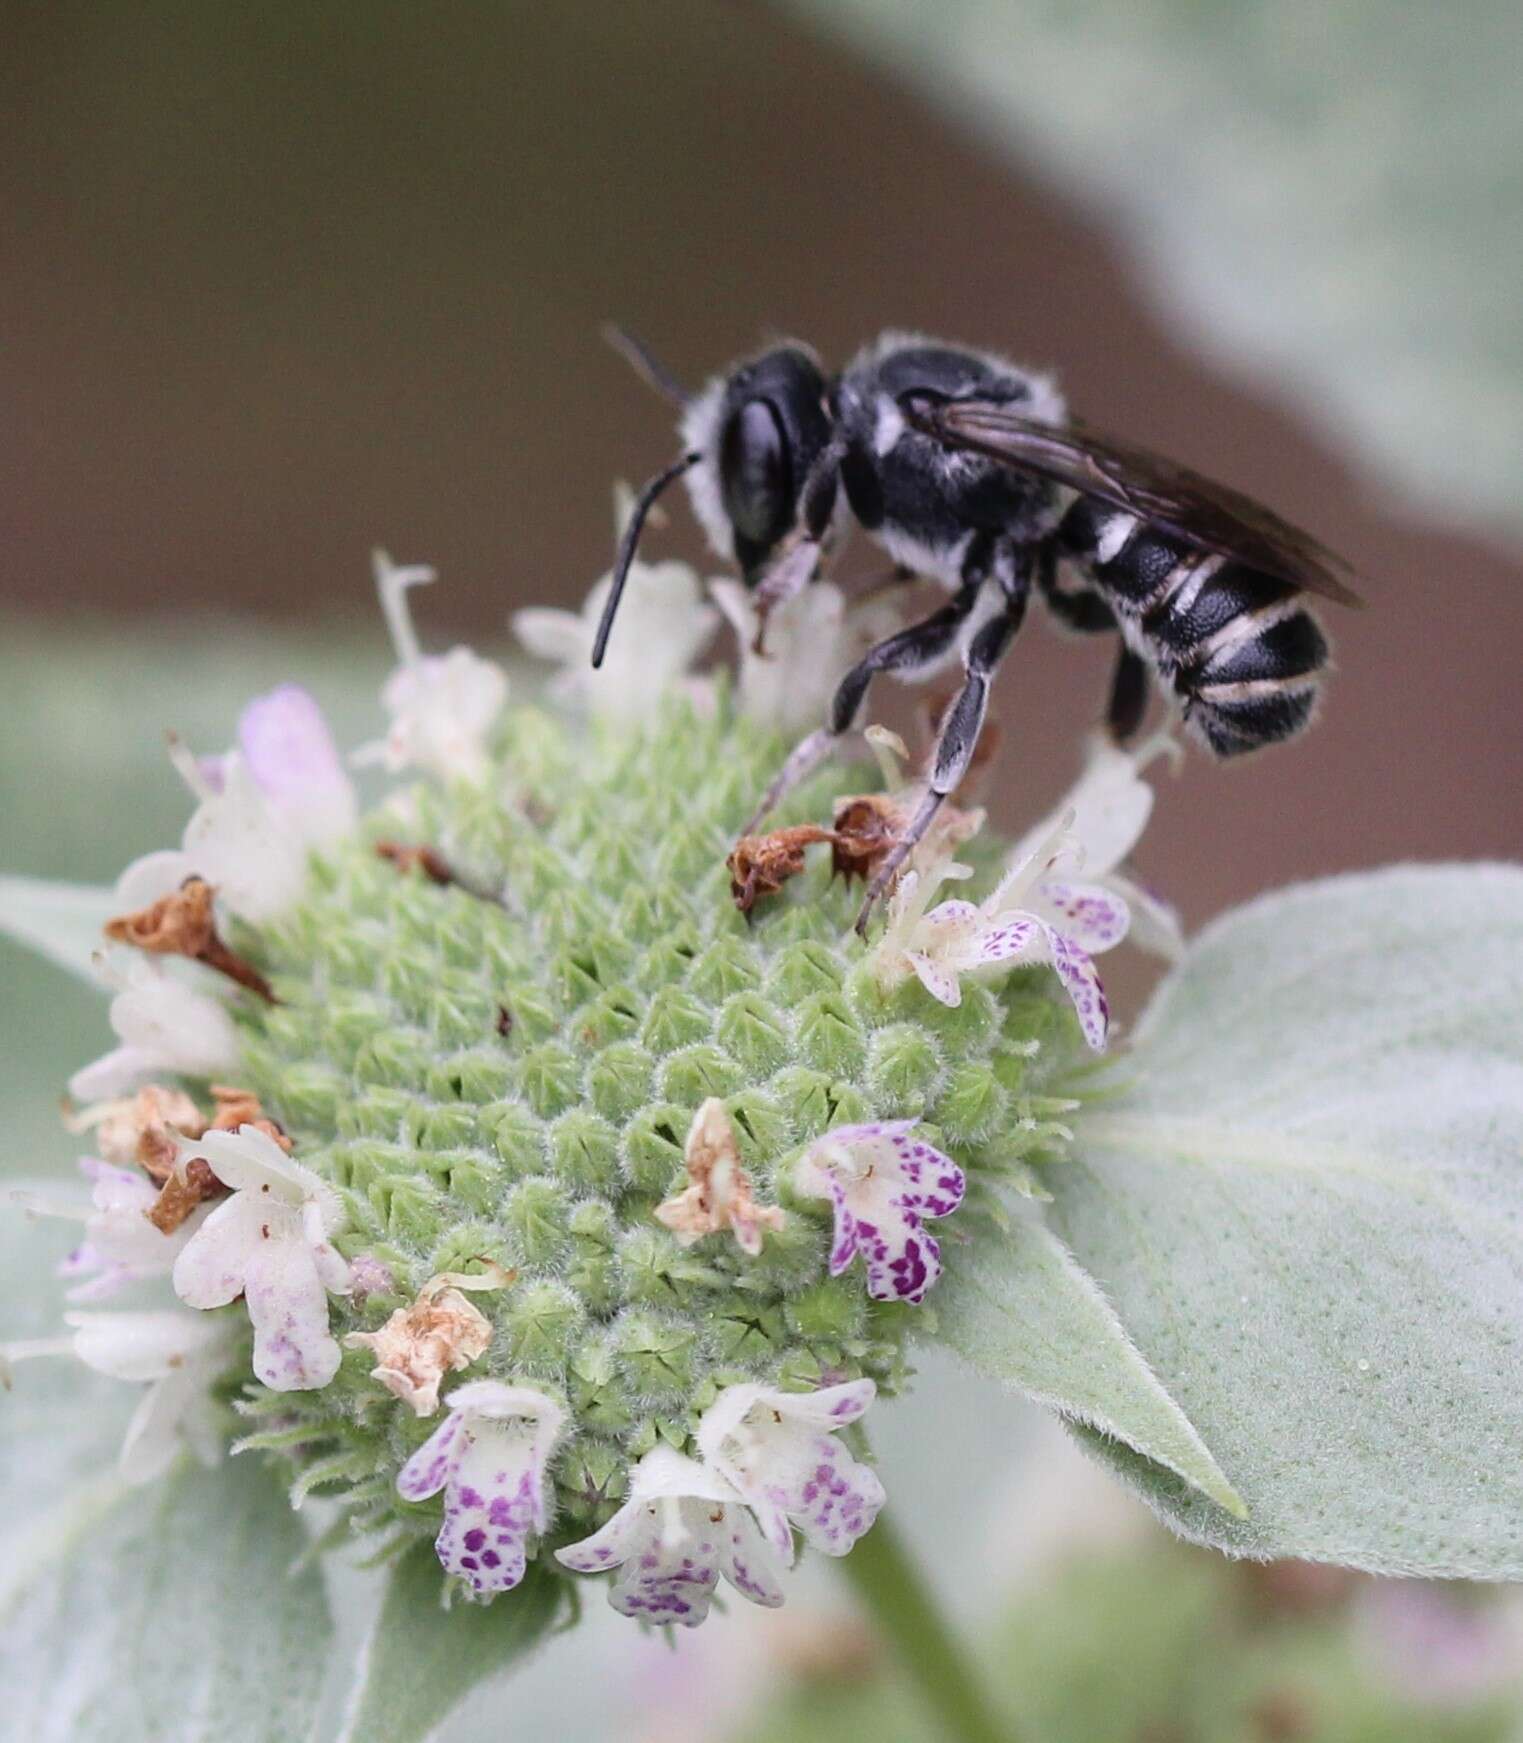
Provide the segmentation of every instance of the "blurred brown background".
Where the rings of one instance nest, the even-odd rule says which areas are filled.
[[[419,612],[427,632],[499,641],[509,609],[530,601],[576,602],[609,560],[611,479],[643,477],[673,452],[666,412],[596,338],[609,315],[644,333],[680,374],[697,377],[774,330],[804,335],[836,362],[884,325],[921,326],[1057,368],[1075,406],[1093,419],[1249,488],[1350,554],[1365,577],[1372,610],[1332,616],[1342,664],[1321,729],[1295,749],[1217,771],[1198,758],[1165,790],[1144,863],[1193,921],[1285,878],[1403,858],[1515,854],[1523,834],[1516,715],[1523,576],[1517,558],[1418,524],[1314,440],[1275,394],[1221,379],[1171,339],[1095,221],[986,155],[903,91],[764,7],[700,0],[626,4],[181,6],[7,6],[0,165],[0,385],[5,407],[0,577],[4,606],[38,614],[238,614],[376,633],[366,557],[374,542],[444,572]],[[1014,822],[1055,797],[1097,703],[1109,652],[1034,626],[1006,667],[1001,810]],[[682,511],[660,541],[696,556],[699,543]],[[861,544],[845,555],[843,579],[873,567]]]

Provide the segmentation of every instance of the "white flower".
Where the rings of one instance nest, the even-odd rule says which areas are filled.
[[[253,1372],[274,1391],[315,1389],[327,1385],[338,1368],[341,1350],[329,1330],[327,1292],[341,1293],[349,1288],[349,1267],[327,1239],[344,1220],[338,1193],[310,1170],[289,1158],[274,1140],[250,1124],[234,1132],[210,1131],[185,1146],[185,1154],[203,1156],[219,1179],[232,1190],[230,1197],[216,1205],[179,1255],[173,1269],[174,1290],[189,1306],[205,1309],[226,1305],[243,1293],[254,1332]]]
[[[620,1570],[609,1589],[609,1602],[619,1613],[651,1623],[695,1627],[706,1618],[721,1573],[748,1601],[772,1608],[784,1602],[775,1569],[756,1521],[731,1485],[707,1467],[663,1445],[648,1453],[631,1472],[628,1499],[608,1523],[590,1537],[556,1552],[559,1562],[578,1573]]]
[[[222,1424],[209,1388],[224,1373],[237,1341],[236,1326],[225,1320],[171,1310],[161,1311],[68,1314],[65,1321],[75,1328],[74,1347],[79,1358],[96,1371],[118,1379],[147,1383],[147,1389],[128,1426],[120,1456],[120,1469],[130,1483],[147,1483],[167,1471],[184,1444],[208,1467],[218,1463],[224,1451]]]
[[[1007,873],[982,905],[955,899],[926,910],[938,884],[945,878],[969,875],[968,868],[944,862],[924,874],[912,870],[902,875],[889,902],[886,929],[873,950],[874,970],[885,985],[914,974],[941,1003],[953,1008],[961,1003],[960,977],[1032,964],[1052,965],[1069,994],[1090,1047],[1103,1049],[1108,1026],[1108,1004],[1091,956],[1114,947],[1126,934],[1130,914],[1123,899],[1097,884],[1075,882],[1050,876],[1062,861],[1076,857],[1066,814],[1056,831]]]
[[[736,579],[717,579],[710,582],[709,591],[735,632],[739,658],[737,705],[741,713],[763,725],[791,734],[819,724],[841,679],[868,647],[892,630],[899,616],[886,601],[848,602],[838,588],[829,582],[816,582],[774,607],[767,616],[761,652],[756,652],[761,619],[754,592]]]
[[[67,1314],[73,1337],[40,1339],[0,1346],[0,1375],[6,1374],[8,1361],[46,1355],[74,1355],[93,1370],[113,1378],[146,1385],[146,1390],[126,1429],[118,1467],[129,1484],[146,1484],[167,1472],[185,1445],[208,1467],[220,1462],[224,1449],[222,1423],[210,1389],[225,1371],[237,1343],[236,1327],[223,1318],[211,1319],[177,1310]]]
[[[172,1233],[166,1235],[147,1217],[158,1196],[158,1188],[138,1171],[88,1157],[79,1159],[79,1168],[93,1184],[88,1204],[18,1186],[0,1193],[0,1197],[34,1214],[83,1221],[86,1237],[61,1263],[58,1273],[67,1279],[84,1279],[68,1292],[69,1300],[92,1301],[106,1298],[128,1284],[170,1274],[177,1256],[204,1217],[202,1210],[194,1213]]]
[[[1184,949],[1183,932],[1175,909],[1122,870],[1142,835],[1152,811],[1155,797],[1151,784],[1142,778],[1142,771],[1162,754],[1178,762],[1180,749],[1166,733],[1159,733],[1132,750],[1119,748],[1102,734],[1091,738],[1080,778],[1055,811],[1021,838],[1009,855],[1012,865],[1030,855],[1062,825],[1065,816],[1072,817],[1066,828],[1077,845],[1085,877],[1109,890],[1125,902],[1132,918],[1127,936],[1132,943],[1174,962]]]
[[[176,974],[151,960],[135,957],[129,960],[124,974],[111,967],[105,971],[121,989],[110,1005],[109,1019],[121,1045],[74,1073],[68,1091],[76,1101],[91,1102],[114,1097],[152,1076],[173,1072],[195,1077],[216,1077],[234,1069],[240,1053],[237,1032],[225,1007],[218,1000],[195,990]]]
[[[922,1218],[949,1216],[961,1205],[966,1183],[963,1172],[949,1156],[910,1135],[918,1121],[909,1119],[844,1126],[830,1131],[810,1145],[795,1167],[794,1184],[801,1196],[831,1199],[834,1210],[834,1236],[829,1268],[832,1276],[842,1274],[860,1252],[865,1264],[868,1294],[874,1299],[919,1303],[940,1275],[939,1245],[922,1227]]]
[[[875,1472],[852,1457],[834,1434],[864,1414],[876,1395],[875,1382],[865,1378],[806,1394],[780,1392],[753,1383],[727,1387],[703,1416],[697,1430],[697,1444],[706,1463],[730,1484],[755,1513],[767,1539],[789,1565],[793,1559],[792,1526],[797,1526],[810,1546],[832,1556],[844,1555],[872,1525],[887,1496]]]
[[[171,758],[199,803],[184,832],[181,849],[153,852],[130,864],[118,880],[116,893],[123,912],[145,909],[196,875],[214,887],[223,906],[256,926],[296,904],[305,892],[310,850],[333,843],[354,829],[357,800],[321,710],[307,691],[289,684],[253,700],[240,717],[236,747],[222,756],[198,759],[181,744],[172,746]]]
[[[442,1567],[466,1581],[478,1595],[513,1589],[525,1575],[527,1537],[544,1530],[548,1521],[545,1469],[567,1423],[565,1408],[540,1390],[483,1379],[456,1388],[446,1400],[449,1416],[404,1465],[395,1484],[403,1499],[419,1503],[444,1489],[444,1521],[434,1544]]]
[[[647,719],[670,688],[681,680],[713,634],[718,613],[704,601],[701,581],[690,566],[674,560],[651,564],[637,560],[630,566],[616,624],[600,669],[591,667],[591,654],[613,576],[605,575],[587,596],[580,612],[540,607],[518,610],[511,619],[514,631],[529,653],[563,668],[551,682],[550,693],[585,706],[593,715],[621,722]],[[621,487],[615,497],[617,534],[621,537],[630,507],[629,491]]]
[[[351,759],[358,765],[380,763],[392,774],[413,766],[444,780],[482,781],[489,769],[488,738],[508,695],[508,680],[501,668],[460,644],[440,656],[423,655],[413,628],[406,596],[409,588],[436,580],[436,571],[426,566],[396,567],[384,551],[376,550],[373,559],[378,592],[399,663],[382,691],[382,703],[392,720],[386,738],[360,748]]]

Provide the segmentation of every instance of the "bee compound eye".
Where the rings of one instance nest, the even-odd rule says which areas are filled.
[[[724,508],[738,536],[752,546],[771,547],[785,534],[793,515],[794,485],[792,459],[783,423],[769,400],[757,398],[743,402],[728,419],[721,436],[719,459],[721,491]]]

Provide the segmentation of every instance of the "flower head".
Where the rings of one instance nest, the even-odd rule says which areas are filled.
[[[929,900],[942,878],[968,875],[966,868],[942,863],[927,874],[911,871],[902,876],[888,905],[887,925],[874,950],[874,968],[885,985],[914,974],[935,998],[951,1008],[961,1004],[960,976],[1005,972],[1018,965],[1046,963],[1054,968],[1073,1004],[1088,1044],[1098,1050],[1105,1046],[1109,1007],[1091,957],[1117,945],[1126,934],[1130,914],[1123,899],[1097,884],[1075,882],[1050,875],[1074,852],[1065,817],[1057,830],[1007,873],[981,905],[954,899],[929,909]]]
[[[704,599],[699,576],[682,561],[647,563],[636,559],[628,570],[616,634],[610,641],[600,668],[591,667],[591,655],[612,582],[612,573],[601,578],[586,597],[580,612],[544,607],[525,608],[513,613],[513,630],[530,654],[561,666],[550,687],[553,694],[586,707],[594,716],[621,721],[646,719],[658,707],[664,694],[681,679],[712,636],[718,615]],[[628,491],[621,487],[615,494],[616,532],[620,538],[632,504]]]
[[[765,1541],[753,1516],[731,1485],[709,1468],[663,1445],[644,1456],[631,1472],[628,1499],[608,1523],[590,1537],[556,1552],[558,1561],[573,1571],[590,1574],[617,1569],[608,1600],[617,1612],[651,1623],[695,1627],[706,1618],[721,1575],[753,1604],[776,1608],[784,1599]]]
[[[680,1245],[687,1246],[708,1234],[729,1229],[742,1252],[754,1256],[761,1252],[765,1231],[781,1229],[786,1219],[781,1208],[756,1204],[751,1179],[741,1163],[735,1131],[723,1101],[711,1096],[697,1110],[687,1136],[684,1158],[690,1185],[655,1208],[654,1217],[674,1233]]]
[[[406,1462],[397,1478],[397,1491],[407,1501],[420,1502],[444,1490],[444,1520],[435,1545],[444,1570],[461,1578],[480,1596],[514,1588],[525,1575],[527,1537],[544,1530],[548,1521],[546,1466],[565,1429],[566,1410],[544,1391],[485,1379],[458,1387],[448,1396],[448,1418]]]
[[[910,1136],[918,1122],[909,1118],[837,1127],[809,1146],[795,1167],[794,1184],[801,1196],[830,1199],[834,1209],[834,1235],[829,1267],[833,1276],[844,1272],[859,1253],[863,1259],[871,1298],[919,1303],[940,1275],[939,1245],[923,1228],[923,1218],[949,1216],[961,1204],[965,1188],[964,1173],[946,1154]]]
[[[862,1379],[804,1394],[784,1392],[751,1383],[726,1387],[700,1421],[696,1440],[705,1462],[728,1481],[755,1513],[767,1540],[790,1565],[794,1557],[793,1526],[797,1526],[810,1546],[831,1556],[844,1555],[872,1525],[887,1496],[872,1469],[853,1458],[835,1435],[863,1415],[877,1394],[873,1380]]]
[[[376,550],[373,560],[378,591],[399,663],[382,691],[382,702],[392,721],[385,739],[363,747],[353,755],[356,764],[379,763],[391,774],[415,767],[442,780],[460,779],[479,784],[488,769],[487,741],[508,694],[508,680],[501,668],[461,644],[440,657],[422,654],[412,623],[406,595],[411,587],[435,581],[437,571],[427,566],[396,567],[384,551]]]
[[[341,1350],[330,1332],[327,1291],[342,1292],[348,1288],[348,1266],[327,1239],[343,1221],[340,1200],[332,1187],[289,1157],[269,1135],[248,1124],[233,1132],[209,1131],[192,1146],[233,1194],[213,1210],[180,1253],[173,1267],[174,1290],[189,1306],[205,1309],[222,1306],[244,1294],[255,1336],[253,1365],[256,1376],[274,1391],[299,1390],[325,1386],[337,1370]]]

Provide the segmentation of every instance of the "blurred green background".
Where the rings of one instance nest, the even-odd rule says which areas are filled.
[[[1523,464],[1523,128],[1514,90],[1523,55],[1517,9],[1173,3],[860,0],[774,8],[731,1],[213,6],[2,5],[0,181],[0,869],[96,881],[179,832],[186,804],[161,755],[165,727],[216,748],[248,693],[290,676],[313,687],[350,743],[373,733],[384,654],[367,571],[373,543],[443,571],[418,608],[426,634],[506,650],[506,616],[525,602],[575,603],[608,562],[610,481],[647,475],[672,452],[665,411],[598,342],[599,321],[619,317],[693,378],[779,330],[808,338],[835,362],[886,325],[922,327],[1053,367],[1084,414],[1263,496],[1349,553],[1371,609],[1333,619],[1341,666],[1322,726],[1300,747],[1224,772],[1196,760],[1163,791],[1144,866],[1195,923],[1275,882],[1389,859],[1515,855],[1523,828],[1516,714],[1523,569],[1511,538]],[[1516,1733],[1503,1689],[1520,1663],[1516,1611],[1469,1595],[1252,1573],[1170,1546],[1030,1413],[938,1369],[880,1437],[910,1531],[1035,1737],[1060,1740],[1503,1739]],[[624,1740],[935,1738],[818,1567],[784,1613],[728,1619],[670,1655],[602,1613],[541,1657],[511,1693],[479,1696],[449,1732],[457,1741],[500,1736],[508,1701],[525,1735]],[[61,1080],[106,1040],[101,1001],[0,945],[0,1092],[11,1172],[60,1172],[71,1157],[54,1115]],[[1034,626],[1002,676],[996,810],[1011,824],[1045,808],[1070,773],[1099,696],[1107,654]],[[700,545],[680,508],[660,542],[697,557]],[[859,545],[840,564],[847,582],[875,568]]]

